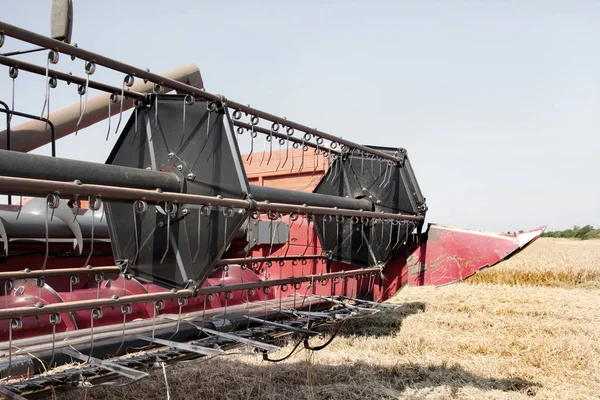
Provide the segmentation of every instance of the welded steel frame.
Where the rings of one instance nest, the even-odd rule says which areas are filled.
[[[96,275],[113,275],[115,276],[121,273],[123,269],[118,266],[103,266],[91,267],[87,268],[63,268],[40,270],[7,271],[0,272],[0,282],[22,279],[33,279],[53,277],[89,276]]]
[[[314,136],[323,138],[347,147],[359,150],[372,155],[395,162],[402,161],[398,157],[318,130],[272,114],[256,109],[244,104],[227,99],[223,96],[210,93],[178,81],[164,77],[110,58],[27,30],[4,22],[0,22],[0,31],[6,35],[20,40],[66,54],[136,77],[153,82],[158,85],[166,86],[172,89],[223,105],[227,105],[230,109],[250,115],[255,118],[264,119],[276,124]]]
[[[51,153],[52,157],[56,157],[56,130],[54,124],[49,120],[51,119],[41,117],[34,115],[12,110],[9,107],[4,101],[0,101],[0,105],[5,109],[0,109],[0,113],[1,112],[6,114],[6,150],[11,150],[11,124],[12,116],[16,116],[40,121],[47,123],[50,128],[51,132]],[[8,205],[12,204],[12,196],[8,194]]]
[[[31,196],[44,197],[50,193],[54,193],[65,198],[75,198],[83,196],[96,196],[105,200],[131,202],[138,200],[153,202],[166,202],[236,208],[252,211],[260,211],[264,212],[273,211],[284,213],[294,213],[306,215],[324,215],[373,218],[422,222],[425,218],[421,215],[410,215],[323,207],[264,202],[258,202],[250,199],[246,200],[170,192],[161,192],[144,189],[125,188],[114,186],[85,184],[73,182],[69,182],[0,176],[0,194],[6,194],[10,193]]]
[[[121,88],[93,80],[86,81],[86,78],[56,70],[48,68],[48,77],[57,79],[65,82],[80,85],[87,85],[91,88],[108,93],[116,95],[118,100],[123,92],[124,97],[145,101],[149,101],[151,94],[133,91],[127,87]],[[241,121],[233,120],[233,124],[238,128],[238,133],[244,131],[254,131],[280,139],[288,140],[292,142],[318,150],[328,151],[335,155],[339,155],[340,151],[336,149],[330,149],[302,139],[259,126],[255,126]],[[19,69],[42,76],[46,75],[46,68],[29,62],[0,55],[0,65],[3,65]],[[9,131],[7,131],[7,140],[9,140]],[[6,150],[10,150],[8,143]]]
[[[258,281],[222,286],[211,286],[199,288],[183,289],[176,291],[168,291],[118,297],[114,296],[110,298],[75,301],[42,305],[35,307],[27,306],[0,310],[0,320],[12,320],[22,318],[64,313],[108,307],[122,306],[135,304],[194,297],[219,293],[225,293],[243,290],[259,289],[306,282],[321,282],[337,278],[346,278],[361,275],[372,275],[381,273],[381,268],[374,267],[314,275],[308,275],[274,280]]]

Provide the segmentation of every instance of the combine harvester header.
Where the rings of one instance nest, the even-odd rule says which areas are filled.
[[[161,76],[70,44],[68,32],[59,41],[0,21],[0,43],[14,38],[48,50],[47,65],[34,65],[4,54],[0,58],[15,86],[29,73],[46,76],[45,103],[41,118],[14,109],[14,90],[0,111],[7,115],[7,130],[0,133],[0,193],[10,195],[9,204],[0,206],[0,369],[5,397],[40,396],[53,387],[86,385],[112,378],[140,379],[157,359],[167,362],[221,354],[236,346],[252,346],[268,360],[276,338],[296,333],[308,348],[320,325],[376,311],[404,285],[442,285],[457,282],[518,252],[542,234],[543,228],[519,235],[488,233],[424,223],[427,208],[405,148],[365,146],[205,91],[198,69],[188,66]],[[56,140],[95,123],[106,123],[107,135],[117,131],[120,136],[105,164],[26,153],[50,142],[55,156]],[[58,81],[73,82],[81,103],[49,114],[49,100]],[[114,86],[92,80],[97,67],[123,73],[123,81]],[[53,69],[69,56],[86,62],[81,74],[69,74]],[[250,138],[251,152],[242,156],[238,144],[238,137]],[[11,116],[29,117],[32,121],[12,128]],[[134,108],[128,122],[121,121],[124,110]],[[92,88],[106,94],[87,99]],[[103,119],[119,114],[117,125]],[[74,360],[80,363],[53,370]],[[145,349],[130,355],[133,348]]]

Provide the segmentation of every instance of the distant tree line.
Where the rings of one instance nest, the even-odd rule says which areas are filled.
[[[600,229],[596,229],[591,225],[586,225],[582,227],[574,226],[573,229],[568,229],[560,231],[546,231],[541,237],[567,238],[572,238],[584,240],[591,239],[600,239]]]

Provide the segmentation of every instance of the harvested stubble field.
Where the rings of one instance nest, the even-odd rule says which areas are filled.
[[[537,241],[521,254],[460,284],[439,288],[406,288],[390,301],[404,305],[398,310],[384,312],[347,323],[331,346],[317,353],[300,352],[284,362],[273,364],[254,356],[234,356],[169,367],[167,374],[171,399],[494,399],[600,399],[600,240],[580,241],[544,238]],[[78,389],[66,395],[70,398],[105,399],[166,399],[166,388],[162,371],[154,371],[153,378],[121,388]],[[282,356],[289,352],[291,346],[280,351]]]

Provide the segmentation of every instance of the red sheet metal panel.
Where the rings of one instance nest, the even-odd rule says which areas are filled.
[[[408,284],[414,286],[432,285],[437,286],[458,282],[463,280],[483,269],[494,265],[517,253],[542,235],[545,227],[541,227],[531,231],[515,235],[496,233],[432,224],[427,231],[427,240],[407,258],[408,278]]]
[[[407,264],[407,253],[401,253],[394,256],[386,265],[383,271],[383,277],[380,281],[380,277],[376,277],[372,300],[375,301],[382,302],[394,296],[400,289],[406,285],[408,280],[406,263]]]

